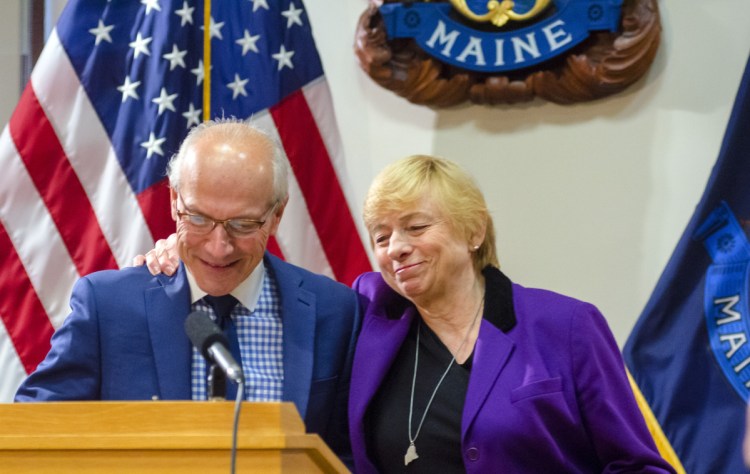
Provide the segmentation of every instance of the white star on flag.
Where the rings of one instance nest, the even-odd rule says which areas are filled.
[[[162,86],[159,97],[152,99],[152,102],[158,104],[158,114],[156,115],[161,115],[166,109],[175,112],[177,111],[173,103],[176,98],[179,97],[177,93],[171,95],[167,93],[166,89]]]
[[[238,45],[242,46],[242,56],[246,55],[248,51],[252,51],[256,53],[260,53],[256,45],[256,44],[260,37],[260,35],[251,36],[249,31],[244,29],[244,34],[243,38],[235,41]]]
[[[88,30],[90,33],[96,36],[95,45],[99,45],[102,40],[112,43],[112,39],[109,33],[114,27],[114,25],[105,26],[102,20],[99,20],[97,27]]]
[[[181,26],[185,26],[187,24],[193,24],[193,17],[194,7],[189,7],[187,1],[184,1],[181,9],[177,9],[174,14],[178,15],[181,19]]]
[[[233,91],[233,99],[236,99],[238,95],[248,96],[245,89],[245,85],[249,82],[249,79],[241,79],[239,75],[235,73],[234,81],[226,85]]]
[[[203,82],[205,71],[204,73],[204,69],[203,60],[202,59],[198,61],[198,66],[190,71],[190,72],[196,76],[197,84],[198,85],[199,85]]]
[[[146,7],[146,14],[148,15],[151,11],[153,9],[157,11],[161,11],[161,8],[159,4],[159,0],[141,0],[141,4],[145,5]]]
[[[257,11],[261,7],[269,11],[269,7],[267,3],[267,0],[251,0],[253,4],[253,12]]]
[[[202,109],[196,109],[194,105],[190,103],[187,111],[181,115],[187,120],[187,124],[186,128],[190,128],[192,125],[196,125],[200,124]]]
[[[123,84],[117,87],[118,91],[122,92],[122,103],[126,102],[129,97],[138,101],[139,97],[135,89],[142,83],[139,81],[131,82],[130,78],[126,76]]]
[[[177,45],[173,43],[172,52],[164,54],[163,58],[168,60],[170,63],[170,71],[179,66],[185,68],[186,66],[183,58],[187,55],[187,50],[180,51]]]
[[[162,138],[156,139],[154,134],[155,133],[151,132],[148,141],[140,144],[141,147],[146,148],[147,152],[147,158],[151,158],[154,153],[158,154],[163,156],[163,151],[161,146],[167,138]]]
[[[273,58],[279,61],[278,68],[279,71],[283,69],[286,65],[291,69],[293,69],[293,64],[291,60],[292,56],[294,55],[294,51],[287,51],[284,45],[282,44],[278,53],[272,55]]]
[[[148,48],[149,43],[152,41],[152,38],[145,38],[138,32],[135,40],[129,43],[129,45],[134,51],[134,58],[138,58],[139,54],[143,54],[150,57],[150,52]]]
[[[213,16],[210,20],[209,30],[211,38],[218,38],[219,40],[223,40],[223,37],[221,33],[221,28],[224,26],[225,22],[218,22],[218,23],[214,21]],[[199,29],[204,30],[203,25]]]
[[[300,26],[304,26],[300,17],[304,10],[300,9],[297,9],[294,3],[290,3],[289,9],[280,13],[287,18],[287,28],[291,28],[292,25],[296,24]]]

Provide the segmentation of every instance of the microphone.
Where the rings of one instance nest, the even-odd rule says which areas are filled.
[[[238,384],[244,384],[245,379],[243,371],[241,367],[233,357],[228,348],[228,342],[225,335],[213,321],[208,314],[202,311],[195,311],[189,314],[185,322],[185,330],[192,343],[202,354],[206,359],[214,363],[221,368],[228,378],[234,381]]]

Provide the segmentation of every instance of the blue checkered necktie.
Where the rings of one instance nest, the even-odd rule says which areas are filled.
[[[229,343],[229,348],[237,363],[241,365],[241,356],[236,326],[231,317],[231,312],[238,302],[236,298],[228,294],[229,295],[217,296],[206,295],[204,299],[214,310],[216,315],[218,324],[226,336]],[[226,391],[226,396],[228,400],[233,400],[236,398],[237,386],[232,380],[227,384]]]

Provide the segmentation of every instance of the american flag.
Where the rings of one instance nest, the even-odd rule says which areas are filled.
[[[290,200],[276,238],[268,248],[288,261],[348,283],[371,265],[347,201],[346,173],[329,91],[302,0],[69,0],[46,44],[17,107],[0,137],[0,373],[0,401],[10,401],[19,383],[47,354],[50,336],[68,314],[67,301],[76,278],[93,271],[130,265],[133,257],[150,249],[156,240],[173,232],[164,167],[190,127],[207,117],[248,117],[280,139],[294,172],[290,181]]]

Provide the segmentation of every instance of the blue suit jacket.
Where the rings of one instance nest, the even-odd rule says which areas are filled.
[[[191,344],[184,331],[184,322],[190,311],[190,289],[183,266],[172,276],[151,276],[145,266],[93,273],[80,279],[74,287],[71,302],[72,312],[53,336],[51,349],[45,359],[23,383],[16,394],[16,401],[79,400],[149,400],[154,399],[191,400]],[[308,431],[318,433],[341,458],[347,458],[349,449],[346,411],[352,356],[360,321],[356,294],[346,286],[284,262],[267,253],[264,259],[270,274],[277,282],[280,294],[283,326],[283,361],[284,367],[283,400],[294,402],[304,420]]]
[[[469,384],[462,415],[461,452],[467,473],[503,472],[508,474],[621,472],[664,473],[673,471],[658,453],[631,391],[618,348],[602,315],[592,305],[544,290],[529,289],[512,283],[497,269],[488,268],[484,273],[486,278],[485,310],[474,352]],[[364,318],[353,365],[349,411],[351,440],[357,474],[376,473],[375,461],[368,456],[364,421],[371,401],[387,374],[418,313],[413,305],[390,288],[377,272],[359,276],[353,287],[361,294]]]

